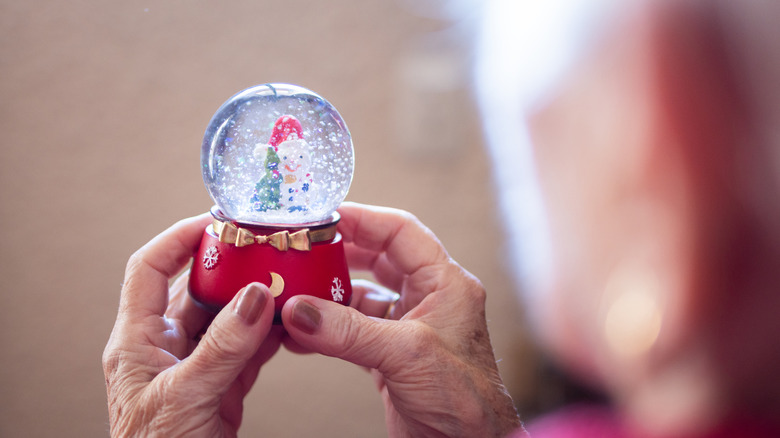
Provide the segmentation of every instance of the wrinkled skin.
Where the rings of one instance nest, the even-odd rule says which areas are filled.
[[[361,280],[353,280],[353,299],[350,307],[304,295],[291,298],[282,309],[283,327],[272,327],[273,309],[270,293],[264,285],[253,284],[244,289],[213,319],[193,303],[186,292],[187,274],[168,286],[170,279],[185,266],[198,243],[207,215],[182,221],[147,244],[129,260],[117,321],[103,358],[107,386],[112,436],[235,436],[241,423],[243,400],[257,378],[260,367],[276,352],[281,343],[294,352],[316,352],[343,359],[371,370],[386,407],[388,436],[442,436],[459,437],[505,436],[521,427],[516,411],[498,373],[485,321],[485,290],[479,281],[453,261],[433,234],[413,216],[401,211],[346,203],[341,209],[341,229],[351,270],[369,270],[381,285]]]
[[[272,329],[273,311],[272,298],[268,289],[257,283],[245,289],[211,321],[212,315],[197,307],[186,292],[188,275],[181,275],[169,289],[169,280],[184,268],[199,243],[203,228],[209,223],[209,217],[204,215],[180,222],[139,250],[128,262],[117,321],[103,356],[112,436],[235,436],[241,423],[244,397],[252,386],[260,368],[279,348],[282,330]],[[207,331],[198,339],[207,326]]]
[[[346,243],[348,261],[352,270],[369,270],[383,286],[400,293],[400,299],[386,320],[365,315],[355,310],[309,296],[294,297],[284,306],[282,317],[289,336],[303,348],[349,361],[371,369],[384,402],[389,436],[447,436],[452,437],[503,436],[521,427],[518,417],[499,375],[489,338],[485,315],[485,290],[480,282],[451,259],[437,238],[413,216],[402,211],[345,204],[340,210],[342,217],[340,229]],[[358,284],[361,296],[382,288],[366,282]]]

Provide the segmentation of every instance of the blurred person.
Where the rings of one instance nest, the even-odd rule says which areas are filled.
[[[478,74],[485,127],[503,191],[501,201],[528,312],[540,340],[565,368],[611,395],[611,406],[578,406],[547,415],[524,428],[498,373],[485,321],[485,291],[479,281],[451,259],[436,237],[411,214],[397,210],[344,203],[340,225],[351,270],[370,270],[379,284],[356,281],[351,308],[302,295],[289,300],[282,311],[282,327],[272,327],[272,296],[263,284],[248,285],[214,318],[196,307],[186,293],[186,275],[168,285],[193,254],[208,217],[184,220],[139,250],[129,261],[117,321],[104,357],[112,435],[235,436],[240,425],[243,399],[256,380],[259,369],[282,344],[294,351],[314,351],[370,368],[385,404],[388,436],[574,436],[643,437],[780,436],[780,324],[775,315],[780,304],[780,203],[778,191],[780,91],[773,83],[780,74],[780,51],[775,24],[780,15],[779,3],[763,0],[735,2],[694,0],[550,2],[549,10],[507,0],[492,0],[487,5]],[[538,34],[527,31],[536,22]]]
[[[563,366],[610,394],[616,410],[584,416],[608,421],[624,434],[667,436],[696,436],[720,430],[723,436],[751,436],[753,428],[780,437],[780,381],[774,374],[780,365],[780,323],[773,315],[780,306],[780,273],[775,267],[780,259],[780,205],[775,195],[780,187],[780,89],[776,84],[780,69],[779,3],[763,1],[555,1],[521,7],[516,2],[495,0],[488,7],[478,74],[485,129],[504,189],[501,200],[517,253],[516,269],[524,286],[524,300],[538,336]],[[557,423],[552,418],[539,422],[549,426]]]

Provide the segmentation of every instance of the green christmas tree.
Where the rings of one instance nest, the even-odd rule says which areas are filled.
[[[256,185],[251,201],[255,211],[261,211],[276,210],[280,208],[280,202],[282,177],[278,169],[280,160],[276,152],[270,145],[267,149],[266,157],[264,163],[265,173]]]

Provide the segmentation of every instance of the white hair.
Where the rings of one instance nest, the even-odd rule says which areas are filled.
[[[526,115],[544,102],[574,64],[589,53],[589,48],[606,28],[605,24],[627,8],[653,1],[673,3],[677,0],[485,0],[477,47],[475,76],[478,102],[482,115],[488,150],[493,162],[501,212],[506,224],[513,270],[526,300],[535,301],[549,279],[552,252],[544,206],[533,163],[533,154],[525,120]],[[780,241],[780,201],[767,200],[767,193],[780,194],[780,57],[780,0],[690,0],[691,4],[715,9],[736,80],[744,88],[740,91],[753,114],[758,141],[765,149],[745,155],[770,158],[775,163],[770,182],[753,175],[741,175],[743,189],[740,195],[763,220],[763,227]],[[767,164],[747,162],[746,166]]]
[[[533,163],[533,154],[525,120],[527,113],[544,102],[555,86],[598,36],[599,31],[618,5],[625,5],[629,0],[486,0],[478,38],[475,77],[478,102],[481,110],[486,140],[495,170],[495,183],[498,187],[499,205],[507,232],[511,267],[526,301],[534,301],[539,298],[539,291],[544,290],[552,269],[552,251],[544,206]]]

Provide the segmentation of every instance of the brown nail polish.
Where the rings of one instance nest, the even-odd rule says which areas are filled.
[[[316,307],[304,301],[297,301],[292,310],[291,321],[294,326],[309,334],[313,334],[319,327],[321,320],[321,313]]]
[[[253,283],[244,288],[234,309],[235,313],[243,319],[247,324],[252,325],[256,323],[266,304],[267,298],[258,285]]]

